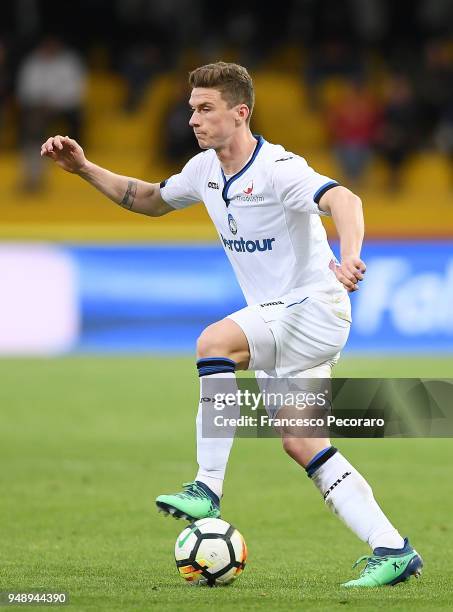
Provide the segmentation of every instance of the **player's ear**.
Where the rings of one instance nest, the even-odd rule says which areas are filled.
[[[249,115],[249,108],[244,104],[240,104],[237,108],[237,117],[236,122],[238,126],[242,122],[246,121]]]

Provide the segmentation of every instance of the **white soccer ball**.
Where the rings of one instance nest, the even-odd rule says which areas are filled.
[[[247,547],[241,534],[234,526],[220,519],[207,518],[197,520],[184,529],[177,538],[175,545],[175,557],[176,565],[181,576],[188,584],[213,586],[230,584],[244,569],[247,556]]]

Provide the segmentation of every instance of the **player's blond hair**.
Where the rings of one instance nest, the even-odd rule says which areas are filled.
[[[189,83],[192,88],[200,87],[217,89],[230,108],[239,104],[244,104],[248,106],[250,112],[247,121],[249,122],[253,110],[255,98],[253,84],[251,77],[246,68],[240,65],[233,63],[229,63],[219,62],[208,64],[197,68],[189,73]]]

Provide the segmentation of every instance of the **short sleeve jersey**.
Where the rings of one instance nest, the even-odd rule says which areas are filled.
[[[271,300],[297,290],[307,296],[315,292],[338,292],[342,287],[329,267],[330,262],[335,259],[328,243],[326,233],[319,217],[323,213],[318,206],[321,196],[339,183],[314,171],[303,158],[285,150],[282,146],[269,143],[259,136],[252,156],[241,171],[228,178],[224,174],[215,151],[210,149],[193,157],[180,172],[161,183],[161,197],[172,207],[179,209],[203,201],[216,228],[222,244],[234,270],[247,302],[250,305]]]

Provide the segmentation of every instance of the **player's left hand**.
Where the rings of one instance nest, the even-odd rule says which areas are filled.
[[[364,279],[364,275],[366,270],[366,265],[358,256],[347,256],[342,259],[341,264],[338,264],[331,260],[329,267],[335,274],[337,278],[349,292],[353,292],[359,289],[358,282]]]

